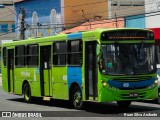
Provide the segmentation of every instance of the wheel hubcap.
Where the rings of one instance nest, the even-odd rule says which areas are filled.
[[[77,91],[74,95],[74,103],[76,106],[80,105],[81,101],[81,95],[80,91]]]

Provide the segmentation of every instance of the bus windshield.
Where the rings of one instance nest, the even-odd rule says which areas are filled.
[[[102,53],[100,61],[100,70],[102,74],[116,75],[141,74],[153,73],[156,69],[155,64],[155,57],[154,52],[155,49],[153,44],[145,44],[141,43],[139,44],[118,44],[102,45]]]

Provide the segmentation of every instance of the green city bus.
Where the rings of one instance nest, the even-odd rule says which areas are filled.
[[[158,84],[156,70],[154,36],[152,31],[141,29],[118,28],[110,29],[103,29],[99,28],[94,30],[67,34],[60,34],[53,36],[38,38],[32,38],[24,40],[15,41],[3,44],[2,49],[2,84],[4,91],[5,91],[11,94],[20,95],[24,95],[24,102],[31,102],[34,97],[41,97],[45,100],[56,99],[69,100],[76,109],[81,109],[84,105],[84,101],[107,102],[117,101],[118,105],[122,107],[128,107],[131,103],[131,101],[151,99],[154,99],[158,97]]]

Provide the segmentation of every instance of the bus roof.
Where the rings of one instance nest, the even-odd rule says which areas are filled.
[[[33,38],[29,38],[24,40],[20,40],[9,42],[2,44],[2,48],[4,46],[8,47],[6,46],[10,46],[21,45],[27,44],[31,44],[42,43],[45,41],[45,42],[49,42],[62,40],[66,40],[70,37],[69,36],[76,34],[82,34],[82,36],[80,37],[84,38],[82,37],[87,37],[91,36],[91,35],[97,39],[98,39],[96,35],[96,34],[100,35],[102,32],[107,31],[112,31],[127,30],[139,30],[150,31],[154,32],[152,30],[137,28],[108,28],[106,29],[102,28],[98,28],[94,30],[84,31],[78,32],[67,34],[61,33],[63,34],[58,34],[54,36],[43,37]]]

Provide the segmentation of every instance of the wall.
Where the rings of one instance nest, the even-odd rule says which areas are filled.
[[[63,0],[64,4],[64,8],[63,6],[64,12],[64,22],[66,27],[69,26],[67,27],[72,26],[74,26],[78,24],[82,24],[80,23],[86,21],[93,19],[91,20],[96,19],[103,19],[108,17],[108,0],[89,0],[91,1],[87,0]],[[74,23],[78,23],[76,24]]]
[[[137,14],[141,14],[145,12],[144,0],[108,0],[111,1],[111,7],[109,11],[111,11],[110,13],[112,18],[114,17],[118,17],[129,16]]]
[[[160,27],[160,23],[159,20],[160,22],[160,17],[159,13],[160,9],[160,0],[145,0],[146,3],[145,7],[145,11],[146,13],[150,13],[151,14],[146,14],[146,27],[149,28],[155,28]]]
[[[1,45],[1,41],[4,40],[11,40],[15,39],[15,32],[14,34],[15,30],[15,16],[14,14],[15,10],[14,12],[13,0],[6,0],[8,1],[4,0],[0,0],[0,4],[5,5],[5,8],[0,8],[0,47]],[[12,32],[14,33],[11,33]]]
[[[31,37],[42,36],[43,37],[57,34],[57,32],[61,31],[63,26],[62,25],[61,7],[61,0],[26,0],[28,1],[19,2],[15,3],[15,9],[16,7],[17,16],[18,14],[20,18],[21,17],[20,8],[22,7],[25,9],[26,13],[25,23],[28,24],[25,26],[28,26],[25,32],[25,37],[27,38]],[[18,15],[16,19],[16,23],[19,27],[21,22],[18,18]],[[17,31],[17,36],[19,39],[20,33],[20,28],[18,28]]]
[[[125,23],[126,25],[125,26],[129,28],[146,28],[145,23],[145,15],[134,15],[136,16],[131,16],[125,17]]]

